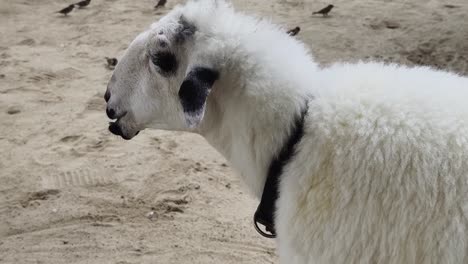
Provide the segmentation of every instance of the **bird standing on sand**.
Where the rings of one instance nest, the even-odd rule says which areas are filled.
[[[294,28],[287,31],[286,33],[291,36],[294,36],[298,34],[300,30],[300,27],[298,26]]]
[[[69,5],[68,7],[64,8],[56,13],[60,13],[64,15],[64,16],[68,16],[66,15],[71,12],[74,8],[74,4]]]
[[[168,0],[159,0],[159,1],[155,6],[154,8],[156,9],[160,7],[164,7],[167,1]]]
[[[321,14],[325,17],[326,16],[328,16],[328,14],[332,9],[335,6],[331,4],[326,7],[318,11],[312,13],[313,15],[316,14]]]
[[[80,8],[81,8],[85,7],[89,5],[91,0],[85,0],[81,1],[74,4],[79,7]]]

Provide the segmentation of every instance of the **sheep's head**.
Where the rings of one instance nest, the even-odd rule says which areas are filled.
[[[185,130],[192,129],[198,125],[203,118],[206,100],[214,83],[219,78],[219,71],[204,53],[206,49],[205,43],[199,39],[207,38],[197,32],[196,26],[174,10],[156,23],[148,30],[140,34],[131,44],[117,65],[108,86],[105,96],[107,103],[107,115],[116,121],[110,123],[109,130],[114,134],[119,135],[126,139],[132,139],[141,129],[150,128],[176,130]]]

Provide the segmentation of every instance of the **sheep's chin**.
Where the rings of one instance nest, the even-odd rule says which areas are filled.
[[[115,135],[120,136],[124,139],[127,140],[129,140],[133,138],[137,135],[138,135],[140,131],[138,130],[132,133],[122,128],[118,121],[114,121],[116,122],[110,122],[109,124],[109,128],[108,128],[111,133]]]

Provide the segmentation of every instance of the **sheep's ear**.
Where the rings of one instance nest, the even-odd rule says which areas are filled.
[[[200,123],[204,116],[206,101],[208,96],[214,83],[219,77],[219,72],[210,68],[202,67],[194,67],[189,71],[182,84],[178,93],[184,112],[186,122],[189,128],[194,128]]]

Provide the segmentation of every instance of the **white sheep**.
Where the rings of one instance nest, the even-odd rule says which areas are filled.
[[[309,263],[438,263],[468,263],[468,78],[424,67],[413,68],[375,63],[337,64],[323,69],[318,67],[303,44],[272,23],[236,12],[225,1],[208,1],[189,2],[177,7],[136,38],[131,44],[116,68],[106,92],[107,113],[111,119],[117,119],[108,129],[128,140],[145,128],[189,131],[199,133],[229,161],[255,195],[260,199],[272,161],[280,159],[279,196],[276,205],[274,226],[277,233],[278,253],[282,264]],[[295,150],[283,160],[281,152],[288,144]],[[289,144],[291,137],[300,140],[297,144]]]

